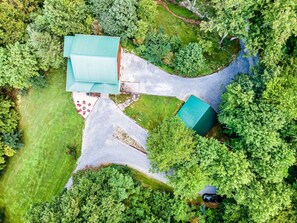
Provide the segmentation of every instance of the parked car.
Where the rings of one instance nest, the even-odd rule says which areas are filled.
[[[220,195],[214,194],[203,194],[202,197],[203,201],[206,202],[218,203],[222,202],[222,197]]]

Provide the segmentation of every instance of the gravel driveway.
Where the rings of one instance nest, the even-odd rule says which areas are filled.
[[[126,116],[111,99],[99,99],[95,105],[93,110],[86,120],[85,127],[83,134],[82,153],[78,161],[78,164],[74,172],[85,168],[88,166],[99,166],[108,163],[127,165],[137,170],[163,182],[167,182],[163,174],[153,174],[149,172],[150,167],[150,162],[145,154],[114,138],[113,134],[116,128],[119,127],[123,130],[140,145],[145,148],[145,144],[147,135],[147,131],[135,123],[135,121]],[[72,179],[70,179],[65,187],[69,188],[72,184]]]
[[[229,66],[215,73],[203,77],[193,78],[185,78],[174,75],[171,75],[141,58],[131,53],[122,53],[121,72],[121,82],[137,83],[137,87],[135,89],[136,93],[165,96],[173,96],[185,101],[190,95],[194,95],[208,103],[216,110],[218,111],[218,107],[221,95],[234,76],[239,73],[248,73],[251,66],[255,65],[257,62],[257,57],[253,57],[245,58],[244,47],[242,44],[242,48],[236,60],[232,62]]]
[[[102,164],[111,163],[127,165],[137,170],[163,182],[168,182],[163,174],[153,174],[149,172],[150,166],[150,162],[145,154],[114,138],[113,133],[118,126],[123,130],[141,146],[145,149],[145,143],[147,135],[147,131],[142,128],[133,120],[128,117],[109,99],[102,98],[97,101],[92,112],[86,120],[83,136],[82,153],[79,159],[75,172],[88,166],[98,166]],[[244,50],[242,49],[239,54],[238,58],[227,67],[220,71],[211,75],[197,78],[184,78],[169,74],[135,55],[128,53],[122,53],[122,71],[121,81],[136,85],[137,93],[166,96],[174,96],[182,100],[186,100],[191,95],[195,95],[211,105],[217,110],[222,92],[236,74],[249,72],[250,67],[257,63],[257,57],[249,58],[244,57]],[[66,186],[68,189],[72,184],[72,179],[70,179]]]

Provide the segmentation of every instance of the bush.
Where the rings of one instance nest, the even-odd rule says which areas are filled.
[[[88,0],[88,2],[90,5],[90,10],[94,16],[98,19],[100,19],[104,13],[105,13],[110,9],[113,4],[115,0]]]
[[[14,149],[19,146],[20,137],[21,136],[16,133],[17,131],[18,126],[19,116],[14,107],[15,106],[13,102],[6,96],[4,96],[1,92],[0,94],[0,171],[5,168],[7,156],[8,157],[12,157],[15,153]]]
[[[130,37],[128,38],[133,37],[134,34],[137,28],[136,26],[137,18],[136,8],[137,2],[134,0],[115,0],[113,4],[109,9],[109,10],[104,13],[100,17],[103,29],[106,34],[115,36]]]
[[[50,69],[50,68],[54,68],[56,69],[60,67],[64,60],[63,61],[62,50],[62,44],[59,38],[51,35],[50,33],[46,32],[42,32],[34,31],[33,29],[29,29],[29,33],[30,37],[28,42],[30,46],[34,49],[34,52],[38,60],[39,66],[42,70],[46,71]]]
[[[174,53],[180,46],[181,42],[179,38],[177,37],[171,37],[165,34],[162,31],[158,32],[149,32],[144,43],[144,47],[138,48],[142,50],[141,55],[146,59],[153,63],[160,65],[163,63],[163,59],[168,56],[170,52]]]
[[[197,43],[190,43],[181,49],[179,51],[176,55],[176,58],[174,62],[174,66],[177,71],[182,75],[180,76],[188,76],[192,77],[197,75],[196,74],[200,72],[201,70],[206,68],[205,60],[203,56],[203,52],[201,46]]]
[[[18,89],[28,88],[30,85],[30,78],[34,77],[39,75],[38,71],[39,69],[37,59],[28,44],[21,44],[17,43],[13,45],[8,45],[7,48],[0,48],[0,86],[9,86]]]
[[[28,221],[36,223],[53,222],[102,222],[106,223],[131,222],[188,222],[194,214],[189,205],[185,202],[175,197],[169,192],[157,190],[153,190],[142,186],[138,180],[134,179],[130,172],[123,168],[113,167],[107,167],[96,171],[87,170],[89,171],[80,172],[74,176],[74,182],[72,186],[69,190],[65,190],[51,201],[34,205],[31,209],[28,215]]]
[[[63,36],[71,34],[82,33],[90,34],[91,30],[92,17],[87,13],[89,13],[88,8],[83,0],[45,0],[44,5],[44,13],[43,18],[45,22],[47,22],[50,29],[52,33],[58,36]]]

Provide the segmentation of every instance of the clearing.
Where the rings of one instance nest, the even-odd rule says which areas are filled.
[[[174,116],[181,106],[183,102],[173,97],[167,97],[148,95],[141,95],[138,101],[134,102],[134,103],[124,110],[124,113],[133,119],[141,126],[148,130],[152,130],[162,122],[166,117],[170,117]]]
[[[21,127],[24,131],[24,142],[25,146],[10,160],[5,172],[0,181],[0,207],[5,207],[7,222],[19,223],[24,222],[24,218],[26,213],[32,204],[52,199],[54,195],[57,195],[64,187],[75,167],[76,160],[71,155],[67,155],[67,146],[76,146],[78,156],[80,152],[82,136],[83,120],[78,114],[72,101],[71,94],[65,91],[65,70],[61,69],[50,73],[48,79],[48,87],[41,89],[36,88],[30,91],[28,95],[21,98],[18,108],[21,115]]]

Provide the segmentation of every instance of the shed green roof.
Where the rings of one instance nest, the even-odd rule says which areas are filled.
[[[194,96],[191,96],[185,103],[179,111],[178,110],[177,116],[184,122],[186,126],[193,129],[200,135],[206,135],[209,130],[216,124],[217,120],[217,115],[213,108],[208,104],[198,98]]]
[[[120,38],[118,37],[97,36],[91,35],[77,35],[73,36],[65,36],[64,41],[64,57],[68,57],[67,70],[67,79],[66,90],[69,91],[94,92],[118,94],[119,90],[118,69],[118,60],[117,60],[120,44]]]

